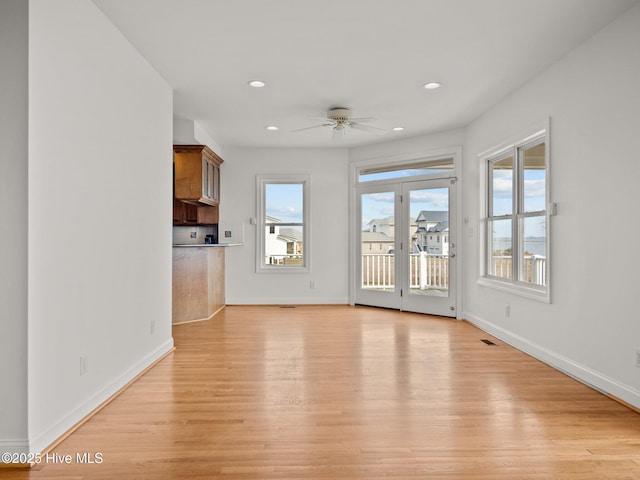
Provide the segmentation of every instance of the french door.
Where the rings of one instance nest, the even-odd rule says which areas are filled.
[[[438,179],[375,185],[358,186],[356,213],[356,303],[366,305],[447,316],[456,316],[456,282],[455,179]]]

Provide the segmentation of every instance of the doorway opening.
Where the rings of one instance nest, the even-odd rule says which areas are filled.
[[[393,167],[364,168],[359,171],[356,192],[356,222],[355,303],[401,310],[453,317],[457,317],[456,246],[457,193],[453,157],[434,161]]]

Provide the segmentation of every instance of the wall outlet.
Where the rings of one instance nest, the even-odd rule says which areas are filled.
[[[191,233],[190,231],[190,238],[194,239],[197,238],[197,233],[196,231],[192,231]]]
[[[640,368],[640,349],[637,349],[636,352],[635,359],[635,363],[636,367]]]
[[[310,282],[310,289],[315,289],[315,282],[316,281],[312,280]]]
[[[505,317],[509,318],[510,316],[510,304],[505,304],[504,311],[504,313]]]
[[[150,334],[153,334],[155,331],[155,320],[151,320],[150,323]]]
[[[82,376],[86,374],[88,370],[88,358],[85,356],[80,356],[80,376]]]

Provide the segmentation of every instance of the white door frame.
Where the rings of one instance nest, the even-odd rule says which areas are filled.
[[[357,253],[359,249],[356,242],[360,235],[356,228],[360,221],[357,217],[356,207],[358,199],[359,173],[361,169],[386,166],[391,167],[416,161],[454,157],[454,171],[448,174],[419,177],[411,178],[414,180],[452,178],[457,179],[455,215],[455,223],[458,236],[455,267],[457,286],[455,298],[456,312],[455,318],[461,319],[462,305],[462,261],[463,257],[462,226],[463,219],[461,213],[463,184],[462,183],[462,146],[440,149],[417,153],[396,155],[362,160],[349,163],[350,186],[349,199],[349,304],[355,305],[358,275],[356,269],[358,262]],[[398,184],[398,179],[388,181],[366,182],[371,185]]]
[[[404,291],[402,298],[402,310],[414,312],[453,317],[457,316],[457,252],[458,239],[457,234],[456,216],[457,206],[456,189],[457,178],[442,178],[416,181],[402,182],[402,233],[405,237],[401,239],[405,246],[400,253],[399,262],[401,269],[401,284]],[[449,228],[448,236],[449,248],[447,261],[449,281],[446,296],[439,296],[443,291],[436,288],[423,290],[417,289],[411,289],[410,280],[411,259],[410,230],[409,220],[411,203],[410,192],[430,189],[447,190],[449,194],[448,206]],[[429,263],[429,257],[424,259]]]
[[[399,261],[402,257],[400,253],[401,238],[396,234],[394,234],[394,243],[393,247],[394,251],[394,289],[385,291],[378,290],[360,289],[362,272],[358,260],[362,258],[360,250],[362,243],[361,238],[362,230],[356,230],[355,246],[356,256],[355,285],[356,289],[354,292],[360,303],[367,305],[402,310],[401,286],[400,282],[402,269]],[[361,207],[360,196],[363,195],[381,193],[392,193],[394,200],[394,227],[396,231],[402,231],[402,206],[400,201],[401,189],[401,183],[371,185],[365,185],[357,188],[356,207],[356,221],[360,226],[361,214]]]

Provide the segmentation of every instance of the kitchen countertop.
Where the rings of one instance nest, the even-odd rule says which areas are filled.
[[[197,244],[174,244],[173,247],[225,247],[240,246],[244,244],[240,243],[226,243],[210,244],[206,244],[201,243]]]

